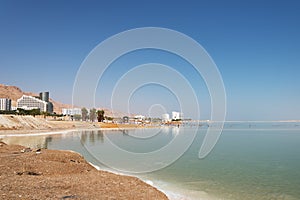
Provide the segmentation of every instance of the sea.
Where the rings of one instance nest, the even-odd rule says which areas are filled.
[[[43,134],[35,136],[9,136],[1,138],[5,142],[11,144],[19,144],[36,148],[43,148],[75,151],[82,155],[92,164],[98,168],[116,173],[136,176],[167,194],[170,199],[179,200],[189,199],[194,200],[283,200],[300,200],[300,122],[226,122],[220,136],[209,154],[203,158],[199,159],[199,151],[207,134],[207,130],[212,127],[214,123],[186,123],[180,126],[163,126],[158,128],[132,129],[124,130],[120,129],[112,130],[96,130],[74,131],[62,134]]]

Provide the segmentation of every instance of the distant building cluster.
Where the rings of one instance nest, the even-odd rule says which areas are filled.
[[[146,118],[145,116],[141,115],[136,115],[133,117],[124,116],[122,119],[122,123],[137,124],[147,124],[153,122],[159,122],[157,121],[164,123],[168,123],[172,121],[179,121],[184,119],[183,117],[183,113],[179,112],[178,112],[173,111],[170,118],[170,116],[168,113],[162,114],[162,115],[161,119],[157,118],[149,119],[151,118]]]
[[[7,98],[0,98],[0,110],[3,111],[7,111],[16,110],[19,108],[26,110],[38,109],[41,111],[39,112],[44,112],[53,113],[53,105],[49,100],[49,92],[41,92],[38,97],[31,96],[27,95],[23,95],[21,98],[17,99],[17,105],[16,107],[12,107],[12,100]]]
[[[143,115],[136,115],[132,117],[124,116],[122,119],[122,123],[137,124],[147,124],[151,122]]]
[[[49,100],[49,92],[41,92],[38,97],[29,96],[27,95],[23,95],[21,98],[17,100],[17,108],[21,108],[27,110],[38,109],[42,112],[54,113],[53,112],[53,105]]]

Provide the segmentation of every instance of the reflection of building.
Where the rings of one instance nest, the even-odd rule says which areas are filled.
[[[0,98],[0,110],[9,111],[11,110],[11,99],[4,98]]]
[[[170,117],[169,114],[165,113],[167,114],[163,114],[162,117],[162,122],[165,123],[169,122],[170,121]]]
[[[49,92],[44,92],[40,93],[39,97],[35,97],[24,95],[19,99],[17,101],[17,108],[21,108],[27,110],[36,109],[40,109],[41,112],[45,112],[52,113],[53,111],[53,105],[50,101],[49,103]]]
[[[172,127],[171,131],[172,135],[178,135],[179,131],[179,128],[175,127]]]
[[[183,113],[173,111],[172,114],[172,120],[179,120],[183,119]]]
[[[62,114],[65,115],[73,116],[76,115],[82,115],[82,112],[80,108],[73,108],[67,109],[69,108],[63,108],[62,110]]]

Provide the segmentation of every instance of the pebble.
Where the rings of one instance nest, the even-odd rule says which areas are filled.
[[[24,148],[26,149],[22,149],[21,152],[23,153],[33,151],[29,148]]]

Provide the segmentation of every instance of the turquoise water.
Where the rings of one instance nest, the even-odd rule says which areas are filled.
[[[275,122],[267,123],[232,122],[226,123],[222,134],[217,144],[211,153],[204,159],[198,159],[198,153],[207,129],[207,125],[201,126],[198,130],[195,138],[191,146],[177,161],[165,168],[154,172],[136,175],[145,180],[151,180],[157,186],[169,194],[171,198],[178,199],[184,198],[189,199],[226,199],[230,200],[251,199],[268,200],[275,199],[300,199],[300,123]],[[188,125],[181,127],[169,127],[160,129],[117,131],[95,131],[75,132],[68,134],[60,135],[25,137],[12,137],[3,139],[11,143],[20,143],[26,145],[32,145],[54,149],[67,149],[79,152],[88,160],[104,169],[112,170],[98,160],[100,154],[110,154],[104,147],[111,141],[121,148],[132,152],[145,153],[162,148],[176,137],[187,136],[198,128],[194,126]],[[111,157],[117,157],[120,165],[126,166],[133,161],[112,154]],[[134,138],[129,135],[136,135],[145,136],[145,138]],[[156,133],[147,138],[151,132]],[[135,163],[139,166],[144,163]]]

